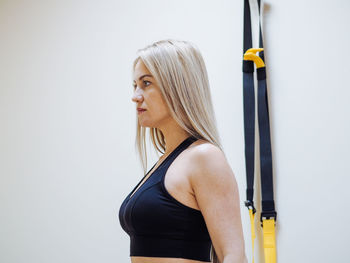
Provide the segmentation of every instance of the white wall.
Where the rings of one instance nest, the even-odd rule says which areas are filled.
[[[239,184],[247,255],[251,263],[251,245],[248,213],[243,204],[245,197],[245,178],[241,65],[243,1],[209,1],[197,0],[159,1],[111,1],[48,1],[0,0],[0,262],[11,263],[129,262],[129,238],[119,225],[118,214],[119,207],[125,196],[140,179],[142,172],[134,148],[135,126],[135,108],[132,102],[131,66],[136,50],[159,39],[176,38],[193,41],[201,50],[207,65],[215,110],[224,147]],[[277,235],[278,262],[343,262],[348,255],[346,245],[349,234],[348,219],[349,181],[348,176],[350,120],[348,103],[350,96],[348,81],[349,67],[349,2],[345,0],[327,1],[288,1],[266,0],[264,23],[267,72],[268,76],[276,206],[278,212]],[[261,239],[257,241],[255,262],[262,262]]]

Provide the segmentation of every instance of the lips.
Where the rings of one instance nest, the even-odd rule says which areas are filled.
[[[138,107],[137,112],[139,114],[140,114],[146,111],[145,109],[139,109]]]
[[[141,108],[137,108],[137,111],[145,111],[145,109]]]

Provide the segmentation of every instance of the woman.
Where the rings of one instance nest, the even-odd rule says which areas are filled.
[[[247,262],[240,214],[239,197],[237,183],[220,144],[211,98],[207,73],[203,59],[197,47],[189,42],[174,40],[161,40],[139,51],[133,65],[134,89],[132,100],[136,104],[137,114],[137,134],[136,143],[145,172],[146,163],[145,138],[146,128],[149,128],[150,137],[155,148],[163,154],[124,200],[119,211],[119,219],[122,227],[130,237],[130,254],[132,263],[193,263],[206,262],[239,263]]]

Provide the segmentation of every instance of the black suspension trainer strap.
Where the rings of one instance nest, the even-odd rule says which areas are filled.
[[[264,236],[264,250],[266,263],[276,263],[275,225],[277,214],[275,210],[273,187],[272,160],[270,132],[270,125],[268,105],[268,99],[266,79],[266,70],[263,49],[263,42],[260,18],[260,0],[257,0],[259,11],[259,44],[260,48],[252,48],[252,41],[251,18],[249,0],[244,0],[244,17],[243,62],[243,83],[244,117],[245,152],[246,166],[247,188],[246,193],[247,199],[245,203],[249,211],[251,223],[253,253],[254,255],[254,240],[255,236],[254,217],[256,210],[254,203],[254,173],[255,164],[254,160],[255,154],[255,102],[254,79],[254,63],[256,67],[258,87],[257,93],[258,99],[258,123],[260,154],[260,173],[262,204],[262,209],[260,217],[262,224]],[[259,51],[259,56],[255,55]]]

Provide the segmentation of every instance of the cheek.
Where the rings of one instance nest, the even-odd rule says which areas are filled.
[[[148,97],[148,103],[150,107],[151,109],[152,107],[152,111],[162,113],[163,111],[163,113],[168,111],[167,109],[167,105],[165,101],[161,95],[160,92],[154,92],[154,93],[149,95],[152,95]]]
[[[163,98],[159,98],[159,104],[158,102],[159,108],[160,113],[164,115],[168,115],[169,112],[168,107],[164,99]]]

